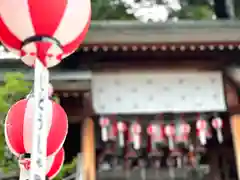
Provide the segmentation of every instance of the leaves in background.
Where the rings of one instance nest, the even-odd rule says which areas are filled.
[[[4,121],[6,114],[11,106],[13,104],[27,95],[31,88],[32,83],[24,80],[24,74],[17,72],[12,72],[10,73],[6,73],[4,76],[4,80],[2,84],[0,86],[0,134],[0,160],[1,170],[5,172],[16,170],[18,170],[18,166],[15,159],[11,154],[10,152],[6,151],[6,147],[4,135]]]

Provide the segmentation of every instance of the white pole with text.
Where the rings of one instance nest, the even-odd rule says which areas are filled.
[[[48,69],[43,65],[39,59],[36,59],[35,63],[34,84],[34,90],[33,88],[34,96],[34,113],[33,124],[32,147],[31,158],[30,175],[30,179],[28,180],[45,180],[46,170],[46,161],[47,139],[47,126],[48,126],[46,117],[47,117],[46,111],[48,96],[49,73]]]

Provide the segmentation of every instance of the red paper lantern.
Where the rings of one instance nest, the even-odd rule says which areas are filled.
[[[175,126],[173,125],[166,125],[164,129],[164,131],[166,135],[166,136],[171,137],[175,136],[176,130],[175,131]]]
[[[174,138],[176,134],[176,130],[174,125],[170,124],[169,124],[165,126],[164,130],[166,137],[167,135],[169,148],[171,150],[174,150]]]
[[[117,125],[117,130],[120,132],[125,132],[127,129],[127,125],[123,122],[118,122]]]
[[[154,124],[150,124],[147,128],[147,132],[149,136],[150,136],[152,140],[156,141],[160,141],[164,142],[165,140],[164,127],[161,125],[153,123]]]
[[[150,136],[155,135],[155,134],[157,130],[157,129],[156,125],[151,124],[151,126],[150,124],[147,128],[147,132],[149,136],[150,134]]]
[[[102,128],[104,128],[110,125],[110,121],[109,118],[103,117],[104,118],[100,118],[100,122],[99,123]]]
[[[0,19],[0,38],[3,44],[11,51],[22,57],[23,62],[29,66],[33,66],[37,56],[41,60],[46,67],[51,67],[56,65],[60,62],[62,58],[70,54],[75,51],[83,40],[88,30],[91,18],[91,0],[15,0],[17,1],[9,0],[0,0],[0,10],[1,14]]]
[[[223,122],[221,118],[217,117],[216,119],[215,117],[212,121],[212,125],[214,129],[222,129],[223,127]]]
[[[131,130],[133,134],[140,134],[142,130],[141,125],[138,123],[134,123],[132,126]]]
[[[47,161],[47,171],[46,175],[49,179],[53,179],[59,172],[60,171],[62,166],[64,162],[64,157],[65,155],[64,150],[62,147],[59,152],[56,155],[48,156]],[[20,159],[19,160],[19,165],[21,169],[25,171],[29,171],[30,169],[31,162],[30,158],[22,158]]]
[[[202,119],[198,119],[196,123],[197,136],[199,136],[199,132],[201,131],[205,132],[207,137],[211,137],[211,133],[208,122],[206,120]]]
[[[139,137],[139,139],[141,142],[140,138],[141,140],[140,136],[142,132],[142,128],[140,124],[137,122],[133,122],[130,126],[128,132],[128,142],[130,143],[134,143],[134,136],[137,137],[135,136]]]
[[[177,128],[176,132],[176,136],[175,139],[177,143],[184,143],[188,141],[190,132],[191,132],[191,128],[189,124],[188,125],[185,121],[181,121],[183,122],[180,122],[176,128]]]
[[[185,135],[190,133],[191,129],[190,125],[184,122],[181,124],[180,123],[180,128],[179,126],[181,133]]]
[[[18,156],[27,153],[31,153],[32,143],[33,117],[34,97],[29,99],[24,99],[19,101],[12,106],[9,111],[6,118],[5,123],[5,139],[9,148],[14,155]],[[68,123],[67,116],[63,108],[58,104],[53,101],[48,100],[45,107],[48,115],[46,119],[43,119],[48,121],[48,125],[47,148],[47,156],[52,155],[59,151],[63,144],[67,133],[68,127]]]
[[[48,157],[47,168],[48,166],[47,171],[47,176],[49,179],[53,179],[60,171],[64,162],[64,159],[65,155],[64,150],[62,147],[61,150],[54,156]]]
[[[196,125],[197,130],[206,130],[208,127],[207,121],[202,119],[198,119],[200,120],[197,120]]]

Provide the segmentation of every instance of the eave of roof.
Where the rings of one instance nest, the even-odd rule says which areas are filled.
[[[145,24],[138,21],[92,21],[91,26],[84,43],[81,48],[84,52],[91,51],[95,52],[100,51],[144,51],[148,50],[153,51],[193,51],[198,50],[203,51],[207,50],[211,51],[218,50],[240,50],[240,35],[239,31],[240,27],[240,21],[234,20],[213,20],[211,21],[182,21],[176,22],[154,23],[149,23]]]
[[[240,21],[223,21],[217,20],[215,21],[181,21],[177,22],[155,23],[149,23],[145,24],[138,21],[92,21],[90,29],[85,40],[84,44],[92,44],[115,43],[119,44],[124,43],[124,44],[128,43],[132,44],[133,43],[172,43],[195,42],[199,43],[204,42],[204,43],[213,42],[240,42],[240,35],[239,31],[240,27]]]
[[[94,52],[101,51],[105,52],[110,51],[158,51],[178,51],[182,52],[189,51],[206,51],[240,50],[240,21],[234,20],[213,20],[211,21],[182,21],[176,22],[154,23],[142,23],[138,21],[92,21],[90,29],[84,42],[80,47],[81,50],[85,52],[92,51]]]

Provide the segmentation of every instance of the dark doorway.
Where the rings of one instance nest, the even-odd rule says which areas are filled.
[[[64,145],[65,153],[65,161],[66,163],[70,163],[77,155],[80,151],[80,144],[81,142],[80,137],[81,125],[79,123],[75,123],[73,124],[69,124],[68,134],[65,141]]]

